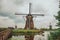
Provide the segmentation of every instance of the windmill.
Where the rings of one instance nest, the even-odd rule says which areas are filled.
[[[31,5],[33,4],[29,3],[29,14],[21,14],[15,13],[15,15],[26,15],[26,20],[25,29],[34,29],[34,27],[33,16],[44,16],[44,14],[31,14]]]

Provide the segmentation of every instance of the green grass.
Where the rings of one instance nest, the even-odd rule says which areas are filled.
[[[6,30],[8,28],[0,28],[0,32]]]
[[[26,33],[27,32],[35,32],[33,33],[37,32],[36,33],[40,31],[38,30],[26,30],[14,29],[16,30],[12,30],[12,32],[21,33],[22,32]]]
[[[31,35],[36,34],[40,32],[39,30],[26,30],[14,29],[16,30],[12,30],[12,34],[15,35],[25,35],[26,34]]]

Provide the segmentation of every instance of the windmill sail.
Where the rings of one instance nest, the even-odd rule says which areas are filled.
[[[31,14],[31,5],[33,4],[29,3],[29,14]]]

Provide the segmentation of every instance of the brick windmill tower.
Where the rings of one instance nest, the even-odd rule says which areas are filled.
[[[29,3],[29,14],[17,14],[17,13],[14,15],[27,15],[26,18],[26,22],[24,30],[25,29],[34,29],[34,27],[33,16],[44,16],[44,14],[31,14],[31,3]]]
[[[26,16],[26,20],[25,29],[34,29],[34,26],[33,17],[31,13],[31,3],[29,3],[29,14]]]

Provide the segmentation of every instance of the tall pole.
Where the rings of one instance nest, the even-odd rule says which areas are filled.
[[[59,12],[60,10],[60,0],[59,1]]]
[[[60,0],[59,1],[59,9],[60,7]]]

